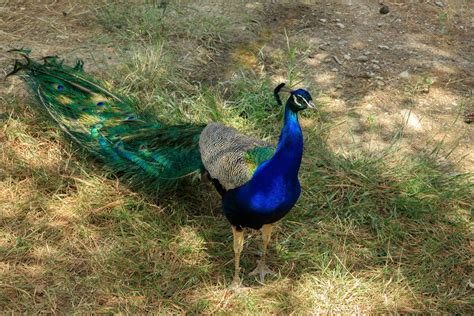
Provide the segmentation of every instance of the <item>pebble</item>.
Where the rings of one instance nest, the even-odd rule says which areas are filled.
[[[405,71],[401,72],[398,76],[403,79],[409,79],[410,77],[410,75],[408,71]]]
[[[345,25],[341,23],[336,23],[336,26],[340,27],[338,28],[344,29],[345,27]]]
[[[368,61],[368,57],[364,55],[361,55],[357,57],[356,60],[359,61],[364,62]]]
[[[379,12],[384,15],[389,13],[390,11],[389,7],[387,5],[383,5],[380,9]]]
[[[351,59],[351,56],[348,54],[344,54],[343,57],[344,59],[349,60]]]
[[[375,73],[371,71],[370,71],[366,73],[367,77],[371,78],[375,76]]]
[[[400,113],[402,116],[405,123],[406,121],[407,126],[408,126],[416,130],[423,130],[422,125],[418,117],[412,112],[408,110],[404,109],[405,110],[401,110]]]
[[[435,1],[435,5],[442,8],[443,6],[444,8],[444,3],[441,1]]]
[[[343,46],[347,45],[348,41],[347,43],[347,40],[341,40],[337,43],[341,46]]]
[[[327,22],[327,19],[321,18],[323,19],[319,19],[320,22],[325,23]]]
[[[378,48],[381,49],[389,50],[389,47],[385,45],[378,45]]]
[[[375,64],[373,64],[372,67],[374,70],[380,70],[381,68],[379,65]]]
[[[382,22],[378,23],[377,22],[377,27],[381,27],[385,24],[384,23],[380,23]]]
[[[384,78],[380,76],[376,76],[375,79],[381,81],[384,79]]]
[[[338,72],[339,70],[335,67],[330,70],[333,72]]]
[[[386,84],[382,81],[377,81],[376,84],[380,87],[384,86]]]
[[[374,59],[373,58],[372,63],[377,64],[380,62],[376,59]]]

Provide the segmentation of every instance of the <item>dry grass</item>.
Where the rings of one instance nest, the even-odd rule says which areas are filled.
[[[319,113],[305,113],[301,120],[306,137],[305,154],[301,175],[303,194],[295,209],[279,224],[270,246],[270,265],[280,274],[263,285],[248,276],[243,277],[247,290],[232,293],[228,288],[233,270],[230,227],[221,213],[218,196],[209,184],[202,183],[193,190],[184,189],[162,200],[131,190],[66,141],[54,124],[35,110],[35,101],[25,96],[18,79],[12,79],[0,100],[0,309],[5,312],[82,313],[86,312],[235,313],[342,313],[425,312],[472,314],[472,245],[470,219],[472,210],[473,180],[471,175],[460,172],[448,153],[452,150],[440,142],[415,153],[400,155],[402,143],[409,135],[403,124],[392,124],[385,137],[390,141],[379,149],[341,145],[332,139],[342,127],[331,108],[338,102],[336,96],[321,83],[319,92],[304,71],[307,46],[295,36],[271,42],[272,49],[253,50],[255,45],[242,46],[238,25],[251,26],[266,19],[260,15],[242,17],[238,14],[214,19],[220,8],[202,0],[193,6],[184,2],[164,8],[151,3],[131,9],[126,5],[100,5],[98,10],[89,10],[92,18],[91,30],[101,30],[102,37],[89,39],[94,47],[112,43],[122,48],[114,51],[111,65],[103,64],[98,75],[110,81],[121,92],[137,100],[137,110],[152,112],[160,119],[173,122],[221,120],[244,131],[274,141],[278,135],[281,111],[273,107],[270,92],[275,80],[305,81],[321,102]],[[258,257],[260,241],[257,232],[249,232],[242,258],[244,273],[251,271]],[[365,120],[361,128],[375,135],[382,130],[376,117]],[[419,95],[425,81],[420,85],[392,87],[393,91]],[[261,43],[267,35],[264,31],[256,42]]]

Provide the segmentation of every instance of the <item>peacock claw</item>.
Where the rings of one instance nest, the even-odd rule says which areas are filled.
[[[262,283],[264,283],[265,275],[269,274],[270,275],[276,275],[276,273],[270,269],[268,267],[265,263],[260,260],[259,259],[257,266],[249,275],[253,276],[254,275],[259,275],[261,284]]]
[[[241,278],[237,279],[234,278],[233,282],[230,285],[228,289],[233,292],[236,293],[240,293],[242,292],[251,289],[243,285],[240,279]]]
[[[235,280],[235,278],[231,284],[230,283],[229,289],[233,291],[238,291],[242,286],[242,284],[240,280]]]

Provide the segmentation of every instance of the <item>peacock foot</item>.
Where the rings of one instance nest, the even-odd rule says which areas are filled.
[[[235,293],[239,293],[250,289],[250,288],[243,286],[243,285],[240,278],[236,278],[234,277],[233,281],[230,285],[228,289],[233,292]]]
[[[276,273],[270,269],[268,267],[265,263],[260,260],[259,259],[257,266],[250,274],[251,276],[255,275],[259,275],[261,284],[262,283],[264,283],[265,276],[268,274],[271,275],[276,275]]]
[[[240,288],[242,285],[242,283],[240,277],[236,277],[234,276],[233,280],[229,287],[232,291],[233,290]]]

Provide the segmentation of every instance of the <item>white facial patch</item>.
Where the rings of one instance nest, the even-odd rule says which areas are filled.
[[[302,98],[304,101],[307,107],[312,107],[308,101],[304,98]]]
[[[295,103],[299,106],[301,107],[302,105],[298,102],[297,98],[298,99],[295,95],[292,95],[293,98]]]

